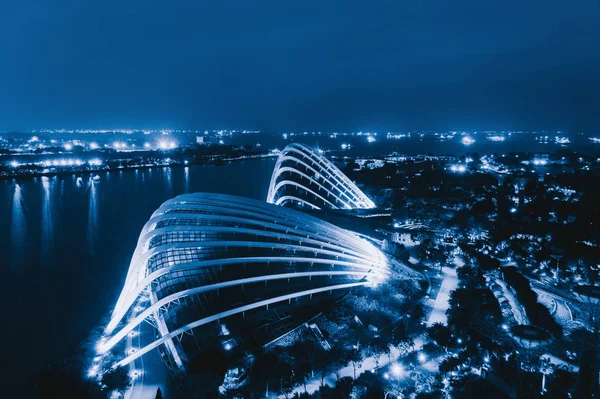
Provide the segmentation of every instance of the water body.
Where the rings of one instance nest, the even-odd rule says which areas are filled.
[[[140,231],[151,215],[165,200],[187,192],[216,192],[240,195],[265,200],[275,158],[231,163],[221,166],[204,166],[116,171],[93,174],[64,175],[31,179],[0,181],[0,268],[2,272],[0,291],[3,308],[0,335],[0,385],[15,391],[14,397],[23,397],[22,386],[26,385],[29,375],[48,360],[63,358],[72,354],[114,304],[120,292]]]

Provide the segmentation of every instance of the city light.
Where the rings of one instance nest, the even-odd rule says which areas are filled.
[[[464,165],[451,165],[450,168],[451,171],[454,172],[462,173],[466,172],[466,166]]]
[[[63,146],[65,150],[70,151],[73,149],[73,145],[69,143],[65,143],[67,144],[63,144],[65,145]]]
[[[461,140],[462,144],[466,145],[470,145],[474,143],[475,141],[476,140],[469,136],[464,136]]]
[[[505,141],[505,136],[496,135],[494,136],[488,136],[487,139],[491,141],[500,142]]]
[[[393,375],[397,378],[399,378],[403,376],[405,371],[401,364],[395,363],[396,364],[392,365],[391,371]]]
[[[176,143],[174,141],[160,140],[159,139],[158,145],[159,149],[163,150],[172,149],[176,147]]]
[[[96,149],[100,148],[99,147],[97,143],[96,142],[92,142],[89,144],[89,148],[93,150]]]
[[[543,159],[534,159],[533,161],[534,165],[542,165],[542,166],[547,164],[547,160]]]
[[[89,165],[96,166],[102,165],[103,161],[97,158],[95,158],[88,161]]]
[[[368,136],[367,139],[368,142],[371,143],[375,142],[376,141],[375,137],[371,136]]]
[[[514,208],[514,207],[510,209],[510,213],[516,213],[517,212],[517,208]]]
[[[16,168],[20,166],[20,163],[16,161],[14,161],[14,160],[10,162],[10,166],[14,168]]]
[[[94,365],[89,369],[87,374],[89,378],[91,378],[96,377],[99,373],[99,367],[98,365]]]
[[[148,149],[151,148],[151,144],[149,143],[145,143],[144,146],[144,148]]]
[[[418,358],[419,362],[423,363],[427,361],[427,358],[425,354],[423,353],[419,353]]]

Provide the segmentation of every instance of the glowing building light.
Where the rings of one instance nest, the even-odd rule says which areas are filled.
[[[224,143],[224,141],[223,140],[219,140],[219,144],[223,145]]]
[[[533,160],[534,165],[540,165],[542,166],[547,164],[547,160],[543,159],[534,159],[534,162]]]
[[[497,135],[499,136],[488,136],[487,139],[491,141],[500,142],[505,141],[505,136]]]
[[[98,159],[99,158],[95,158],[90,160],[89,159],[88,163],[93,166],[98,166],[102,164],[102,160]]]
[[[375,208],[375,204],[346,176],[330,161],[314,149],[302,144],[295,143],[289,145],[281,152],[275,166],[269,187],[267,202],[285,206],[289,204],[300,202],[304,206],[316,209],[366,209]],[[307,169],[305,169],[300,165],[316,165]]]
[[[16,168],[20,166],[20,163],[16,161],[11,161],[10,164],[11,167]]]
[[[476,140],[469,136],[464,136],[461,140],[462,144],[466,145],[470,145],[474,143],[475,141]]]
[[[368,136],[367,139],[368,142],[371,143],[375,142],[376,141],[375,137],[371,136]]]
[[[67,144],[63,144],[65,145],[63,146],[65,150],[70,151],[73,149],[73,145],[69,143],[65,143]]]
[[[466,166],[464,165],[452,165],[451,164],[450,169],[453,172],[462,173],[466,172]]]
[[[151,144],[149,143],[145,143],[144,146],[144,148],[148,149],[151,148]]]
[[[92,142],[89,144],[89,148],[93,150],[96,149],[100,148],[99,147],[97,143],[96,142]]]
[[[341,144],[341,148],[344,150],[348,149],[349,147],[349,145],[344,143],[345,144]]]
[[[418,356],[419,363],[420,362],[422,363],[426,362],[427,358],[425,354],[424,353],[420,353]]]
[[[514,207],[510,209],[510,213],[516,213],[517,212],[517,208],[514,208]]]
[[[114,348],[151,315],[157,314],[157,332],[153,341],[136,348],[134,353],[128,348],[124,358],[116,359],[115,367],[126,365],[161,345],[174,364],[180,366],[184,355],[189,358],[194,353],[184,353],[182,348],[172,344],[175,336],[235,314],[241,315],[254,309],[263,309],[272,304],[289,304],[297,298],[306,298],[316,302],[329,301],[332,294],[340,297],[353,287],[368,286],[371,278],[386,279],[390,273],[387,257],[372,243],[348,231],[299,211],[261,201],[221,194],[194,193],[182,195],[166,202],[155,212],[140,236],[123,289],[105,331],[110,338],[99,346],[99,354],[107,353]],[[191,267],[201,274],[211,265],[224,265],[236,273],[233,278],[211,284],[196,284],[194,279],[187,280],[187,285],[151,304],[141,313],[130,312],[140,298],[157,289],[154,283],[159,280],[176,281],[180,271]],[[180,300],[205,293],[214,293],[214,312],[209,302],[206,314],[189,313],[189,318],[200,316],[182,323],[180,318],[165,319],[157,310],[167,305],[174,314],[191,311],[180,304]],[[203,239],[202,232],[207,229],[206,222],[218,220],[230,221],[233,214],[239,229],[245,229],[252,238],[242,245],[252,248],[252,256],[240,255],[239,251],[229,249],[237,228],[212,227],[220,233]],[[152,271],[147,257],[171,253],[173,245],[178,253],[194,253],[198,262],[192,266],[183,258],[164,263]],[[248,284],[290,281],[292,284],[285,284],[286,290],[273,295],[269,289],[255,295],[243,295],[243,287]],[[235,265],[264,265],[273,260],[269,273],[257,275],[255,267],[242,268]],[[179,235],[182,225],[173,222],[194,218],[197,224],[185,227],[185,235]],[[236,287],[241,296],[218,296],[219,290]],[[313,279],[311,288],[292,283],[306,278]],[[201,250],[198,245],[215,248],[216,257]],[[235,340],[224,340],[220,345],[230,344],[232,351],[237,345]],[[154,240],[173,236],[173,243]],[[227,334],[226,327],[220,327],[220,333]],[[289,270],[287,265],[294,265],[297,271]],[[168,331],[160,329],[168,322]],[[150,241],[159,244],[150,248]],[[290,324],[289,329],[297,327]],[[292,246],[297,252],[290,251]]]

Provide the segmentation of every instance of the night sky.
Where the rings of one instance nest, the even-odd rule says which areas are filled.
[[[129,127],[136,128],[251,128],[282,131],[307,130],[520,129],[562,129],[597,133],[600,129],[600,0],[478,0],[310,1],[100,0],[0,0],[0,129]]]

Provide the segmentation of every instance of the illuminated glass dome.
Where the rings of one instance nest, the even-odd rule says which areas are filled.
[[[302,144],[294,143],[287,146],[281,153],[276,163],[269,187],[267,202],[279,205],[291,205],[297,207],[302,207],[306,206],[312,209],[366,209],[375,208],[375,204],[347,177],[330,161],[313,148]]]
[[[181,369],[207,345],[215,345],[226,351],[241,345],[262,345],[275,339],[316,315],[327,305],[338,299],[351,288],[370,284],[388,276],[388,264],[384,255],[369,242],[341,228],[295,210],[241,197],[218,194],[197,193],[179,196],[164,203],[144,226],[131,262],[123,289],[98,349],[101,354],[109,352],[143,321],[151,321],[156,329],[156,338],[119,360],[115,365],[125,365],[158,346],[171,367]]]

